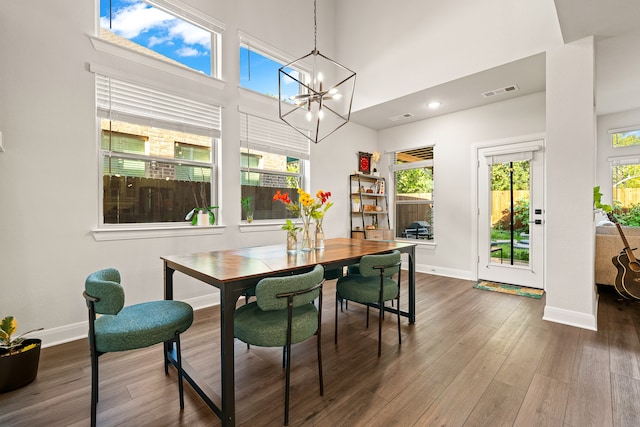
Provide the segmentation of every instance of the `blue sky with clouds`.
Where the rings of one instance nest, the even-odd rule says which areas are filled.
[[[100,0],[100,23],[102,28],[109,29],[116,34],[126,38],[194,69],[209,75],[211,74],[211,33],[197,26],[172,16],[139,0]],[[110,2],[111,4],[111,21],[110,18]]]

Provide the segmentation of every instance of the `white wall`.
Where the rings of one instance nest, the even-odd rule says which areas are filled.
[[[506,0],[455,0],[451,1],[433,0],[406,0],[400,3],[386,0],[350,0],[336,2],[336,35],[339,42],[337,52],[339,60],[358,72],[358,95],[354,100],[354,109],[357,110],[466,76],[539,53],[562,42],[553,0],[520,1]]]
[[[47,345],[86,334],[86,308],[82,295],[85,277],[92,271],[111,265],[122,272],[128,304],[162,297],[162,255],[186,253],[252,245],[284,243],[285,235],[281,230],[240,232],[238,106],[245,101],[238,92],[238,28],[296,56],[308,53],[312,49],[313,33],[307,22],[297,21],[291,16],[308,16],[312,23],[312,3],[283,1],[274,2],[244,1],[239,2],[190,0],[191,4],[225,23],[223,77],[227,84],[222,91],[194,83],[184,84],[171,75],[94,50],[87,35],[95,34],[94,3],[90,1],[6,2],[0,11],[0,129],[6,151],[0,155],[0,315],[15,315],[22,331],[44,326],[42,337]],[[145,75],[185,93],[195,92],[223,104],[222,190],[220,220],[226,227],[221,235],[124,240],[96,242],[90,232],[98,225],[99,181],[93,74],[87,70],[88,62]],[[349,122],[342,130],[312,149],[311,191],[321,189],[333,192],[336,205],[326,214],[326,232],[329,237],[347,236],[348,175],[357,166],[357,150],[374,151],[376,143],[376,133]],[[201,284],[176,275],[176,299],[187,299],[196,305],[214,302],[217,293]],[[327,43],[326,54],[333,54],[333,30],[328,18],[321,36]],[[319,12],[320,16],[333,16],[332,2],[327,2]]]
[[[537,93],[531,95],[392,128],[379,132],[379,147],[382,153],[402,149],[435,144],[434,159],[434,200],[435,246],[427,244],[419,246],[416,252],[417,270],[470,279],[475,278],[476,268],[474,261],[475,248],[474,223],[477,217],[472,210],[476,189],[473,184],[475,169],[471,168],[474,155],[472,144],[518,137],[545,132],[545,93]],[[389,173],[386,167],[383,172]]]
[[[589,37],[547,52],[547,123],[546,166],[547,171],[546,208],[546,295],[545,319],[592,329],[597,329],[597,303],[594,281],[594,236],[592,188],[594,184],[596,164],[595,157],[595,117],[594,104],[595,60],[594,39]]]

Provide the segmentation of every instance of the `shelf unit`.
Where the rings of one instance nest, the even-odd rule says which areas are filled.
[[[350,200],[350,209],[351,237],[354,238],[376,240],[393,240],[393,233],[390,227],[389,208],[387,193],[387,188],[385,179],[380,177],[360,174],[354,174],[349,176]]]

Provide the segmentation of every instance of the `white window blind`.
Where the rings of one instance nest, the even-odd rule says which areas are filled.
[[[292,128],[283,123],[271,120],[245,113],[240,113],[240,135],[241,145],[251,149],[289,156],[305,160],[309,160],[310,154],[309,140]]]
[[[188,99],[135,83],[128,82],[99,74],[96,74],[96,85],[97,109],[99,117],[113,120],[129,122],[218,138],[221,136],[221,107],[216,105]]]

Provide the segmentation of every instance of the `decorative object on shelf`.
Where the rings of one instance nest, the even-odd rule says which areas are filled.
[[[185,217],[185,221],[191,221],[191,224],[200,226],[213,225],[215,224],[215,216],[214,209],[218,209],[218,206],[208,206],[208,199],[206,195],[205,186],[200,185],[200,190],[201,204],[199,201],[194,187],[195,183],[190,180],[192,184],[191,188],[193,197],[194,197],[195,206]]]
[[[292,253],[297,251],[297,234],[302,228],[295,223],[294,223],[289,219],[287,219],[285,224],[281,228],[287,231],[287,252]]]
[[[352,200],[353,203],[352,212],[360,212],[360,199],[357,197]]]
[[[253,221],[253,213],[251,210],[251,206],[252,196],[249,196],[245,197],[241,197],[241,204],[243,209],[244,209],[247,222],[250,223]]]
[[[32,330],[22,334],[16,338],[11,339],[17,328],[17,323],[14,317],[10,316],[5,316],[0,323],[0,393],[16,389],[34,381],[37,375],[41,345],[41,339],[28,339],[24,338],[28,333],[43,329],[41,328]]]
[[[358,155],[358,165],[359,171],[365,174],[369,174],[370,173],[371,163],[371,154],[369,153],[363,152],[359,152]]]
[[[279,118],[316,144],[349,122],[356,77],[355,72],[321,54],[317,49],[317,24],[316,1],[314,0],[314,48],[310,53],[281,67],[278,72]],[[312,69],[310,81],[306,78],[307,74],[299,70]],[[301,88],[298,94],[291,94],[288,90],[293,87]],[[308,123],[301,127],[300,123]]]
[[[376,167],[377,164],[380,158],[380,152],[376,151],[371,155],[371,162],[372,172],[371,172],[373,176],[379,176],[379,173]]]

